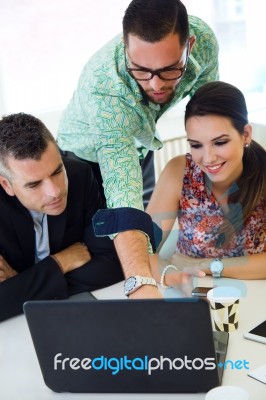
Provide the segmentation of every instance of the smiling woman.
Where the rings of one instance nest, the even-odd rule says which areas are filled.
[[[245,124],[243,135],[239,135],[238,131],[232,125],[231,121],[222,116],[212,115],[200,116],[190,117],[186,124],[187,135],[192,157],[194,161],[208,177],[212,184],[212,190],[221,191],[221,197],[238,178],[241,174],[243,169],[243,149],[250,144],[252,130],[251,125]]]
[[[198,267],[208,274],[212,273],[211,262],[215,259],[220,259],[222,267],[220,273],[224,276],[243,279],[259,279],[266,278],[265,262],[266,258],[266,152],[259,144],[252,140],[252,127],[248,122],[246,105],[244,97],[240,90],[230,84],[219,81],[206,84],[198,89],[186,106],[185,123],[191,154],[176,157],[167,164],[157,184],[148,207],[147,211],[162,228],[164,232],[164,242],[178,215],[179,235],[175,253],[169,262],[180,267]],[[167,262],[156,256],[151,258],[157,279],[159,279],[159,271]],[[178,272],[171,273],[171,284],[178,278]]]

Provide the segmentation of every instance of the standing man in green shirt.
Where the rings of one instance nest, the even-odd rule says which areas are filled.
[[[153,151],[162,147],[162,143],[156,129],[156,123],[163,113],[188,95],[192,96],[198,88],[207,82],[218,79],[218,44],[213,32],[207,24],[197,17],[188,15],[185,7],[180,0],[132,0],[125,12],[123,20],[123,33],[115,37],[94,55],[85,66],[80,77],[78,86],[60,122],[58,137],[58,143],[61,149],[73,152],[76,156],[90,162],[104,191],[107,208],[116,211],[113,221],[102,234],[114,234],[114,242],[126,277],[137,276],[135,280],[129,280],[133,287],[127,290],[130,298],[153,297],[160,297],[160,293],[152,280],[144,280],[151,277],[148,252],[149,244],[149,229],[140,223],[143,207],[148,201],[154,186]],[[119,211],[130,210],[128,223],[116,224],[121,219]],[[103,218],[99,225],[106,223]]]

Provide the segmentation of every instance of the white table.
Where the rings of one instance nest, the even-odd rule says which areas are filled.
[[[44,383],[24,315],[22,315],[0,323],[0,400],[7,400],[84,400],[106,400],[125,399],[129,400],[172,399],[182,399],[187,400],[204,399],[204,395],[196,394],[170,394],[166,395],[158,394],[72,394],[65,393],[61,394],[52,392]],[[246,359],[250,364],[250,370],[266,364],[266,345],[243,339],[243,333],[259,323],[266,319],[266,281],[239,281],[222,278],[214,284],[241,286],[243,295],[240,301],[240,321],[239,328],[230,335],[227,358],[234,361]],[[229,370],[224,370],[223,385],[234,385],[242,387],[248,391],[252,400],[261,400],[266,399],[266,385],[247,376],[247,370]],[[111,287],[93,292],[98,299],[124,298],[122,287],[123,283],[119,283]],[[199,280],[193,285],[210,286],[214,285],[211,276]]]

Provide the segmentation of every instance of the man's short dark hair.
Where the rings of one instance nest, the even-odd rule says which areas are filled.
[[[183,3],[179,0],[132,0],[125,12],[123,20],[123,33],[125,44],[128,45],[128,35],[131,34],[147,42],[154,43],[163,39],[171,33],[180,35],[180,45],[185,45],[189,37],[189,27],[187,11]]]
[[[12,157],[18,160],[30,159],[39,160],[50,142],[56,142],[53,136],[43,123],[37,118],[32,115],[23,113],[18,113],[5,116],[0,120],[0,175],[10,178],[10,174],[7,158]]]

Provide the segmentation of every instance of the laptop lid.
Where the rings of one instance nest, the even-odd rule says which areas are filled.
[[[24,304],[24,310],[43,376],[46,385],[55,392],[108,393],[187,393],[206,392],[220,384],[209,307],[206,300],[190,299],[147,300],[50,301],[30,301]]]

